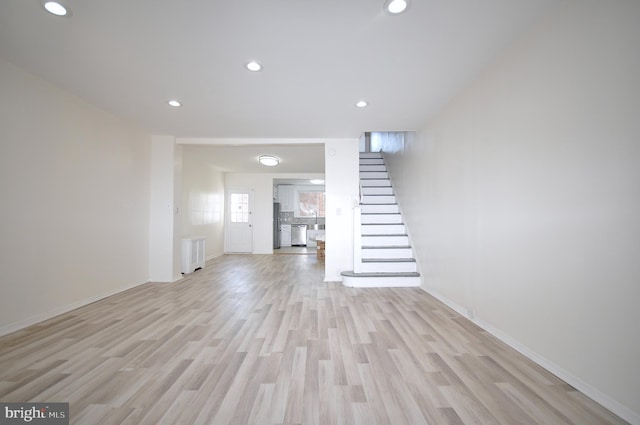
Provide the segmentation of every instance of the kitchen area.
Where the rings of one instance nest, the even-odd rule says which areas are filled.
[[[325,189],[323,180],[285,179],[274,179],[273,194],[273,242],[274,254],[302,254],[317,255],[319,259],[324,259],[325,215]]]

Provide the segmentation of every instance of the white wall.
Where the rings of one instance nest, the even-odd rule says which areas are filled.
[[[182,146],[176,146],[173,136],[152,136],[151,141],[150,198],[149,214],[150,218],[149,257],[149,272],[150,280],[156,282],[173,282],[182,278],[180,265],[181,251],[181,235],[182,213],[180,205],[182,198]]]
[[[325,281],[342,281],[340,273],[344,271],[353,270],[353,207],[359,203],[359,139],[346,140],[330,140],[325,142],[325,180],[326,202],[326,220]]]
[[[184,146],[183,155],[182,190],[183,194],[181,206],[182,210],[182,217],[181,236],[206,236],[206,258],[212,258],[224,254],[224,205],[225,200],[224,173],[218,169],[209,165],[206,158],[211,149],[192,146]]]
[[[12,331],[148,280],[149,184],[150,139],[143,131],[0,59],[0,198],[0,271],[0,335]]]
[[[416,136],[408,139],[403,149],[389,157],[392,176],[416,247],[426,290],[436,294],[464,312],[475,313],[475,319],[632,423],[640,423],[640,256],[640,48],[640,2],[621,0],[565,1]]]

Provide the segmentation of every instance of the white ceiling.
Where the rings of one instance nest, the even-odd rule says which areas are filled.
[[[288,144],[286,145],[261,145],[239,146],[184,146],[185,154],[195,157],[218,169],[223,172],[264,173],[277,174],[282,178],[292,178],[286,174],[299,176],[313,174],[324,175],[325,168],[324,145],[302,145]],[[269,167],[259,164],[258,159],[259,155],[274,155],[280,159],[279,166]]]
[[[129,120],[155,134],[167,134],[187,138],[357,138],[365,131],[417,130],[423,127],[427,120],[483,70],[557,0],[413,0],[407,12],[396,17],[383,13],[383,0],[63,0],[73,13],[69,18],[54,17],[43,10],[39,0],[1,0],[0,5],[0,56],[104,109]],[[263,72],[249,73],[243,65],[254,58],[264,64]],[[165,102],[173,97],[181,100],[184,106],[172,109]],[[363,98],[371,105],[359,110],[353,104]]]

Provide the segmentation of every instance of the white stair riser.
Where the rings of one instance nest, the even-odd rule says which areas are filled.
[[[363,178],[367,179],[369,178],[372,179],[388,179],[388,173],[383,171],[374,171],[368,172],[360,171],[359,176],[362,180]]]
[[[397,273],[408,272],[417,272],[417,266],[415,262],[379,262],[371,263],[373,262],[362,263],[361,271],[365,273],[386,272],[393,272]]]
[[[364,195],[362,199],[362,203],[367,204],[396,204],[396,199],[395,195]]]
[[[360,205],[362,213],[399,213],[399,209],[397,204],[378,205],[366,204]]]
[[[364,158],[382,158],[382,153],[380,152],[360,152],[359,154],[359,158],[363,159]]]
[[[361,214],[361,224],[379,224],[381,223],[392,224],[402,223],[402,216],[399,214]]]
[[[389,179],[363,179],[360,181],[360,185],[364,188],[364,187],[373,186],[386,186],[391,187],[391,183]]]
[[[364,172],[378,172],[376,171],[383,172],[387,172],[386,167],[384,164],[380,164],[370,165],[364,164],[366,165],[360,165],[359,167],[359,171]]]
[[[404,246],[409,244],[408,236],[372,236],[362,235],[362,246],[380,247],[399,246]]]
[[[384,160],[381,158],[361,158],[359,161],[359,165],[384,165]]]
[[[343,285],[348,287],[361,288],[399,287],[420,287],[420,277],[355,277],[343,276]]]
[[[393,235],[404,234],[406,233],[404,224],[365,224],[361,226],[361,235]]]
[[[393,189],[390,185],[385,187],[363,187],[361,192],[365,195],[393,195]]]
[[[362,248],[361,255],[363,259],[387,259],[408,258],[413,258],[413,253],[411,248]]]

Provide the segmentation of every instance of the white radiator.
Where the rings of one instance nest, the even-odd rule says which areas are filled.
[[[182,238],[182,254],[181,273],[186,274],[191,273],[200,268],[204,268],[205,264],[205,237],[199,237],[186,237]]]

